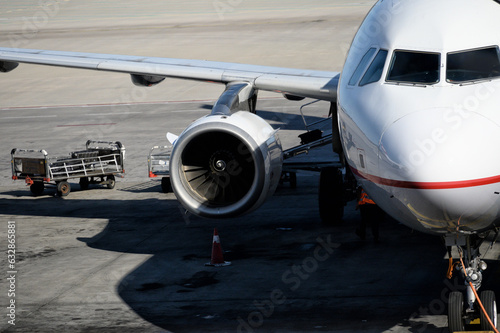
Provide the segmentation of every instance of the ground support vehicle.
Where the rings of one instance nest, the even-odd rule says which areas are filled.
[[[161,177],[161,182],[162,192],[167,193],[172,192],[172,187],[170,181],[169,163],[172,150],[172,146],[155,146],[152,147],[148,156],[148,173],[150,178],[154,178]]]
[[[86,149],[82,151],[75,151],[70,153],[68,157],[50,157],[46,150],[12,149],[11,154],[12,178],[14,180],[24,179],[33,194],[37,196],[42,194],[46,185],[56,185],[59,196],[66,196],[71,192],[71,187],[67,180],[74,179],[79,179],[80,187],[83,190],[87,190],[90,184],[98,184],[105,185],[111,189],[115,187],[115,176],[124,174],[125,147],[120,142],[98,141],[87,140],[86,145]]]

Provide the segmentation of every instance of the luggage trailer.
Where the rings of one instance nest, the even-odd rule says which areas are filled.
[[[31,191],[35,196],[42,195],[46,184],[55,185],[60,196],[66,196],[71,192],[71,187],[67,180],[74,179],[79,179],[80,187],[83,190],[87,190],[90,184],[98,184],[105,185],[111,189],[115,187],[115,176],[124,174],[125,147],[120,142],[102,141],[96,141],[88,140],[86,143],[86,150],[71,152],[69,157],[49,157],[48,153],[44,150],[16,149],[12,149],[11,154],[12,178],[14,180],[24,179]]]
[[[163,193],[168,193],[172,192],[172,187],[170,181],[169,163],[172,150],[172,146],[155,146],[152,147],[148,156],[148,174],[150,178],[154,178],[161,177],[161,185]]]

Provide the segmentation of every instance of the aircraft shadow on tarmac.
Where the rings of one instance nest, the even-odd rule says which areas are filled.
[[[446,315],[446,296],[449,291],[463,286],[455,280],[444,282],[447,263],[443,258],[445,252],[438,238],[418,233],[387,219],[380,227],[382,236],[380,243],[359,240],[353,232],[360,220],[351,202],[347,207],[343,223],[328,227],[320,224],[315,202],[316,191],[301,190],[300,183],[297,189],[283,187],[260,209],[246,216],[222,221],[205,220],[186,214],[172,195],[165,195],[166,199],[149,198],[140,200],[55,198],[49,194],[26,205],[26,199],[0,199],[0,209],[7,215],[26,215],[109,219],[108,224],[100,233],[90,238],[77,238],[90,247],[107,251],[148,254],[153,256],[125,276],[117,287],[117,293],[129,307],[146,320],[162,328],[176,332],[209,331],[296,331],[389,330],[397,325],[409,332],[442,332],[427,316]],[[217,268],[204,266],[210,259],[213,226],[218,227],[227,261],[232,261],[232,266]],[[498,291],[500,272],[498,261],[491,262],[482,287]],[[11,191],[2,195],[15,197],[29,195],[24,191]],[[293,208],[288,215],[283,213]]]

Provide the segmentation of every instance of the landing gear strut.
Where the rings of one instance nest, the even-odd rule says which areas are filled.
[[[481,236],[473,234],[460,234],[458,238],[454,235],[446,240],[451,259],[451,244],[456,245],[460,256],[460,262],[455,267],[460,271],[462,278],[464,278],[466,289],[465,298],[461,291],[454,291],[450,293],[448,308],[448,325],[450,333],[461,331],[465,330],[466,325],[479,318],[482,330],[499,332],[496,329],[498,325],[496,300],[494,292],[490,290],[482,291],[478,299],[477,291],[481,286],[483,273],[487,268],[487,264],[480,259],[481,255],[479,251],[481,245],[484,241],[487,235]]]
[[[343,177],[342,173],[338,168],[332,167],[327,167],[322,169],[320,174],[319,195],[319,207],[320,217],[323,224],[330,225],[339,223],[342,219],[344,211],[345,201],[343,181]]]

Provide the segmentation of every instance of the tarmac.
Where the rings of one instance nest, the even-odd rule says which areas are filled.
[[[464,290],[459,278],[445,279],[448,262],[440,238],[416,232],[388,218],[380,225],[381,241],[360,240],[354,232],[361,219],[352,201],[346,205],[343,222],[333,226],[321,225],[318,209],[318,172],[297,173],[297,188],[285,182],[261,208],[245,216],[223,220],[205,220],[185,212],[172,193],[162,193],[159,180],[147,178],[147,157],[151,146],[166,144],[165,132],[179,133],[190,123],[207,113],[224,88],[220,85],[169,79],[152,89],[135,87],[127,75],[22,65],[13,72],[0,75],[0,222],[5,233],[0,239],[2,276],[0,283],[0,300],[4,309],[0,327],[1,332],[447,332],[447,296],[451,290]],[[341,70],[351,38],[374,1],[217,1],[119,2],[33,1],[15,2],[0,0],[0,46],[188,58],[325,70]],[[126,147],[125,174],[112,190],[96,184],[83,192],[77,182],[71,182],[71,194],[59,198],[54,188],[47,188],[42,196],[34,197],[23,182],[11,180],[10,152],[12,148],[43,149],[56,156],[83,149],[87,139],[121,141]],[[307,102],[289,102],[277,94],[261,93],[256,112],[280,130],[284,148],[298,144],[297,135],[305,131],[298,109]],[[489,265],[482,288],[500,292],[500,246],[484,244],[482,250]],[[209,267],[214,227],[218,229],[225,258],[232,265],[225,267]],[[327,118],[328,104],[320,103],[305,108],[307,123]],[[320,159],[333,158],[329,145],[300,158]],[[9,257],[9,244],[15,247],[15,257]]]

